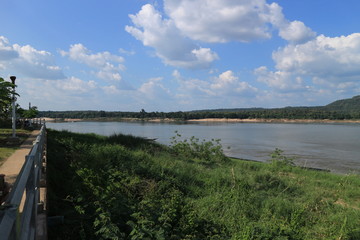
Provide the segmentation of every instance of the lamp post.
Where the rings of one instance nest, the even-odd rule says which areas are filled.
[[[15,101],[15,84],[16,76],[10,76],[11,82],[12,80],[13,88],[12,105],[12,138],[16,138],[16,118],[15,103],[16,99]]]

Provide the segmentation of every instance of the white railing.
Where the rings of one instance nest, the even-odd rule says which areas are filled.
[[[43,124],[39,134],[30,152],[26,157],[25,162],[7,199],[3,205],[1,205],[0,214],[0,240],[25,239],[30,239],[32,240],[36,238],[37,219],[38,208],[40,201],[40,181],[45,151],[46,139],[46,129],[45,124]],[[21,214],[20,211],[20,205],[23,199],[25,200]]]

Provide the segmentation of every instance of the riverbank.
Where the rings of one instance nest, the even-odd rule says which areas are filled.
[[[266,119],[262,118],[258,119],[243,119],[223,118],[206,118],[204,119],[195,119],[187,120],[187,122],[219,122],[240,123],[360,123],[360,120],[338,120],[320,119],[322,120],[316,119]]]
[[[78,119],[67,118],[63,119],[57,118],[59,119],[53,118],[41,118],[47,122],[69,122],[92,121],[102,121],[106,122],[113,121],[136,122],[152,122],[156,123],[167,122],[186,122],[190,123],[205,122],[214,123],[218,122],[225,123],[326,123],[330,124],[335,123],[360,123],[360,120],[341,120],[319,119],[272,119],[260,118],[248,119],[226,118],[215,118],[193,119],[183,120],[179,119],[167,118],[86,118],[82,119],[76,118]]]
[[[48,135],[48,174],[51,192],[49,193],[50,209],[49,216],[64,216],[64,224],[51,228],[49,237],[60,239],[101,239],[105,238],[164,239],[360,239],[360,203],[357,198],[360,194],[360,179],[358,175],[350,175],[342,176],[324,172],[312,171],[290,166],[291,161],[279,152],[275,153],[270,164],[228,159],[224,158],[216,144],[193,140],[187,141],[178,141],[169,148],[140,138],[121,135],[107,137],[90,134],[81,134],[66,132],[60,132],[49,130]]]

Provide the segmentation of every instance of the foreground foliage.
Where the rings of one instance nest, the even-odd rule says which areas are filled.
[[[49,239],[226,239],[360,239],[360,177],[355,175],[343,176],[301,169],[293,166],[291,159],[283,156],[280,150],[275,151],[269,164],[234,160],[224,157],[216,139],[210,143],[198,141],[194,138],[187,141],[174,140],[172,146],[168,148],[142,139],[129,136],[117,135],[108,138],[90,134],[78,134],[65,132],[49,131],[48,140],[49,215],[63,215],[65,220],[63,225],[49,226]]]

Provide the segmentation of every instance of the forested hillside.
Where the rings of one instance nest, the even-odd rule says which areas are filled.
[[[325,106],[324,108],[328,110],[339,111],[348,112],[355,111],[359,112],[360,110],[360,95],[354,97],[350,99],[345,99],[336,101]]]

